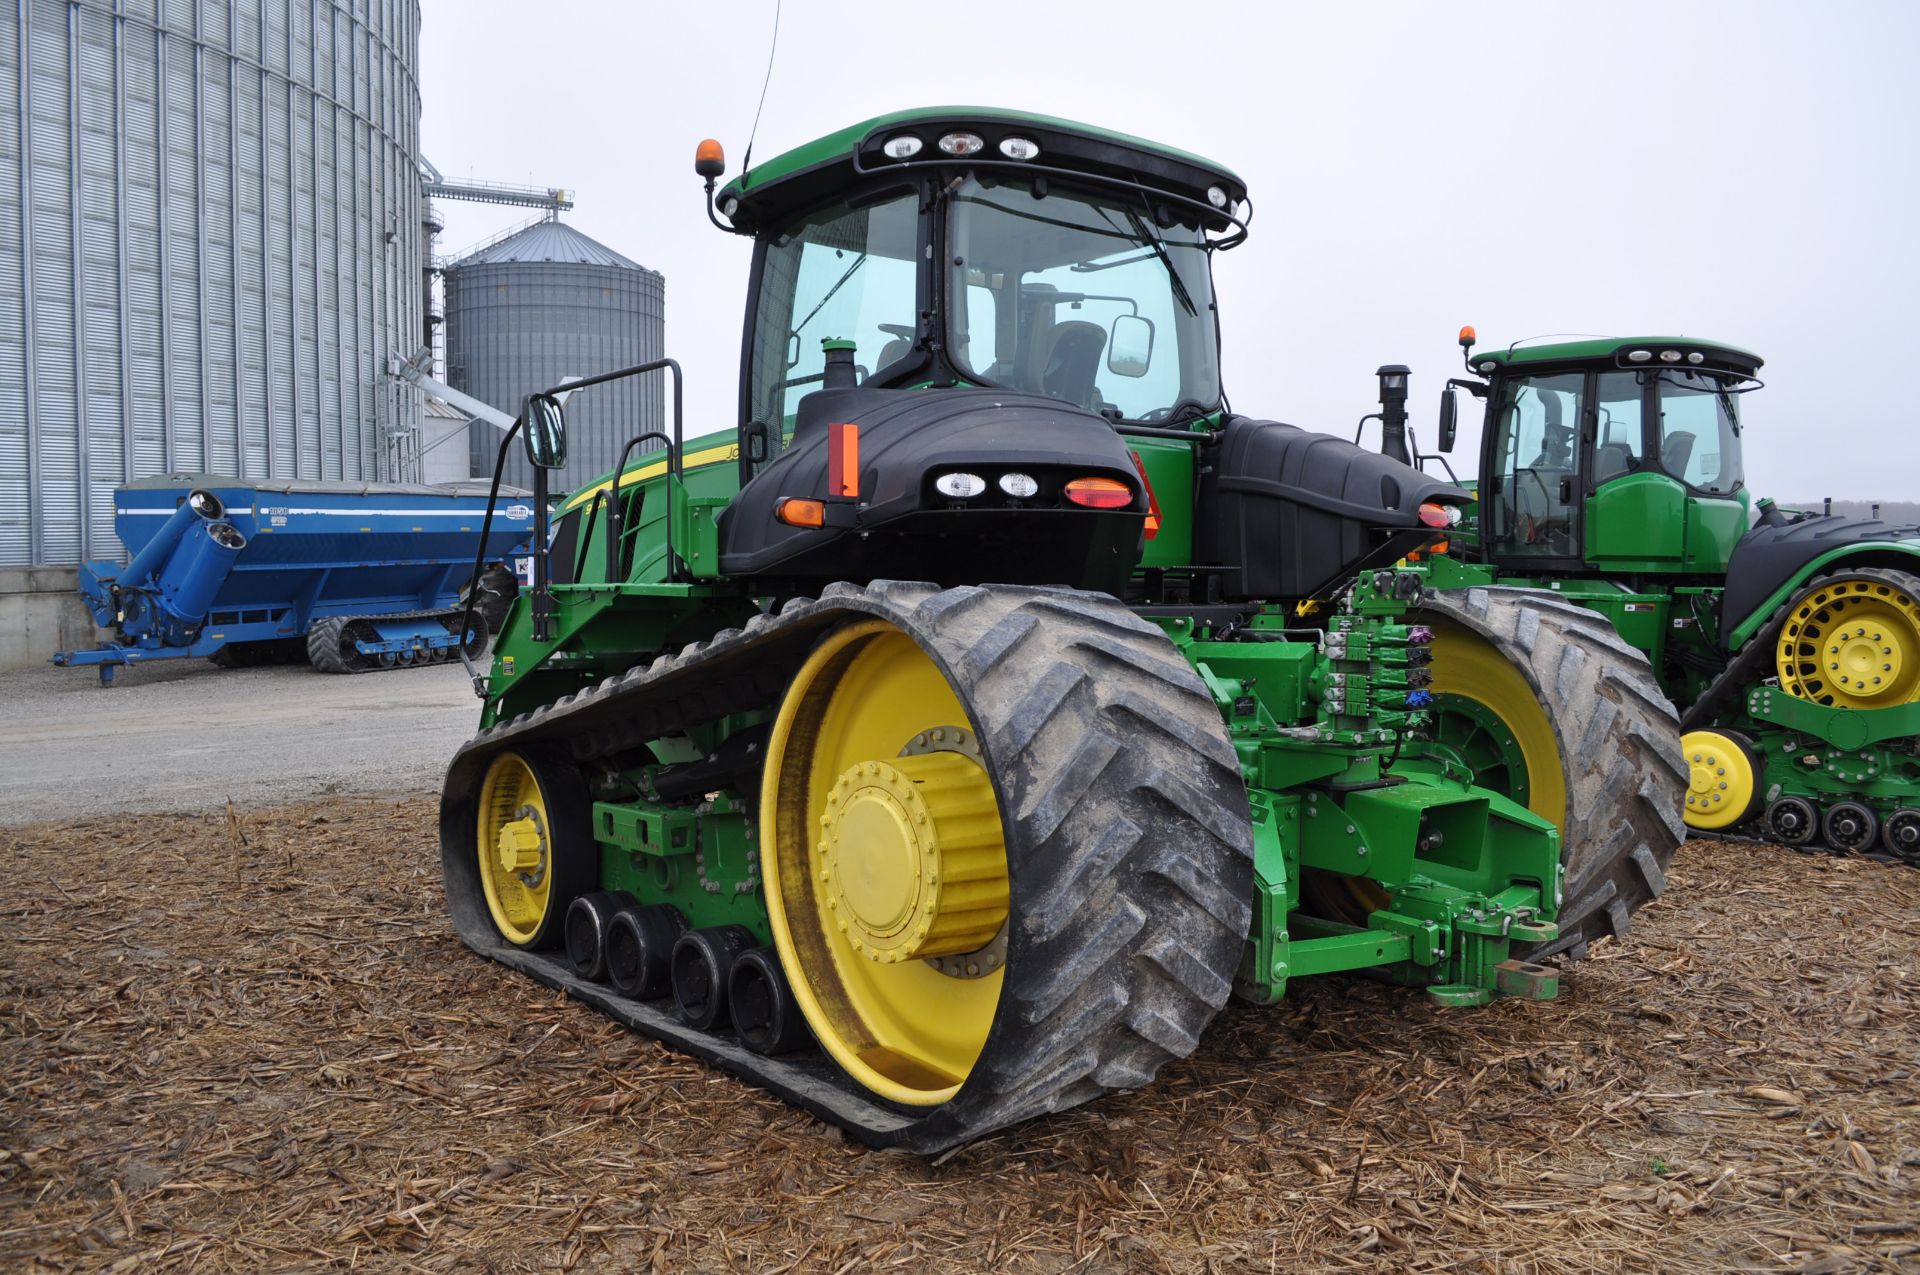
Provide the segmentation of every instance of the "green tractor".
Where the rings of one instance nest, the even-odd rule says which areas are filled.
[[[1450,451],[1460,388],[1486,402],[1477,507],[1425,570],[1431,588],[1470,591],[1484,585],[1541,587],[1604,615],[1625,640],[1645,654],[1681,716],[1690,779],[1684,809],[1687,826],[1703,835],[1751,834],[1790,845],[1876,855],[1920,866],[1920,527],[1781,510],[1768,500],[1751,501],[1742,468],[1741,395],[1759,387],[1760,357],[1732,346],[1684,338],[1595,339],[1524,345],[1475,355],[1470,327],[1460,334],[1471,379],[1450,380],[1441,398],[1439,447]],[[1489,707],[1449,681],[1453,664],[1436,654],[1437,737],[1483,736]],[[1388,453],[1404,452],[1404,389],[1382,382]]]
[[[714,142],[697,152],[712,221],[753,241],[737,423],[683,442],[677,367],[666,360],[572,384],[577,393],[620,375],[673,375],[672,433],[637,437],[612,474],[561,501],[483,676],[481,729],[450,764],[440,815],[444,881],[458,932],[472,948],[809,1109],[869,1143],[931,1151],[1149,1079],[1188,1052],[1230,996],[1267,1004],[1297,977],[1363,969],[1453,1006],[1556,993],[1558,967],[1659,892],[1681,831],[1678,723],[1645,662],[1593,614],[1540,591],[1485,590],[1483,610],[1436,642],[1418,575],[1395,565],[1448,529],[1470,493],[1346,441],[1228,412],[1221,387],[1211,258],[1245,239],[1247,190],[1229,170],[1185,152],[1059,120],[988,109],[937,108],[872,119],[766,162],[714,191],[725,165]],[[1529,750],[1531,789],[1519,799],[1476,783],[1468,763],[1428,741],[1430,686],[1452,660],[1499,691]],[[543,393],[517,422],[536,468],[561,464],[567,439],[560,404]]]

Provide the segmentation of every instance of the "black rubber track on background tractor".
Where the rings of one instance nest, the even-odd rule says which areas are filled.
[[[840,1126],[868,1145],[936,1152],[1026,1119],[1148,1083],[1164,1063],[1186,1056],[1229,995],[1252,915],[1251,833],[1244,782],[1217,709],[1195,673],[1156,628],[1104,594],[1003,586],[955,588],[879,581],[865,588],[837,584],[823,592],[482,732],[454,757],[443,792],[440,842],[450,910],[461,938],[475,950],[592,1004],[620,1021],[721,1066]],[[935,1108],[906,1108],[876,1100],[817,1052],[770,1060],[748,1052],[728,1032],[700,1033],[673,1016],[670,1001],[640,1003],[575,977],[559,954],[522,951],[498,939],[474,868],[475,794],[489,757],[514,744],[563,741],[585,762],[738,710],[773,706],[810,647],[832,627],[868,617],[882,618],[909,634],[948,676],[971,718],[1004,814],[1012,890],[1006,982],[983,1052],[955,1098]]]
[[[1812,577],[1775,611],[1681,719],[1682,732],[1714,727],[1716,714],[1740,705],[1748,691],[1777,676],[1777,643],[1789,615],[1801,601],[1824,586],[1844,579],[1880,580],[1920,599],[1920,575],[1888,567],[1844,565]],[[1920,859],[1909,859],[1882,851],[1878,842],[1867,851],[1851,852],[1828,847],[1817,831],[1810,841],[1789,848],[1803,853],[1849,855],[1920,868]],[[1782,844],[1761,836],[1728,830],[1695,830],[1691,835],[1704,839],[1720,839],[1761,844]],[[1764,810],[1736,827],[1744,830],[1763,826]],[[1888,812],[1885,802],[1869,802],[1883,819]],[[1816,793],[1801,792],[1806,799],[1815,801]]]
[[[388,664],[362,654],[353,645],[361,636],[354,633],[354,626],[384,620],[433,619],[440,621],[449,633],[457,633],[465,615],[465,607],[451,609],[393,613],[374,616],[337,616],[324,618],[313,623],[305,639],[307,661],[318,671],[331,674],[365,673],[426,666],[457,658],[454,648],[447,646],[424,653],[432,657]],[[476,658],[486,650],[490,632],[483,615],[477,608],[472,617],[472,630],[476,637],[469,645],[469,654]],[[370,631],[364,635],[366,640],[377,640],[377,635]]]
[[[1531,960],[1561,952],[1580,958],[1591,940],[1628,932],[1630,914],[1665,890],[1667,866],[1685,835],[1683,803],[1687,780],[1676,714],[1643,655],[1619,637],[1608,620],[1596,612],[1538,590],[1497,586],[1423,594],[1422,609],[1477,633],[1494,645],[1525,677],[1548,712],[1565,766],[1568,809],[1563,828],[1564,897],[1559,914],[1560,938],[1515,952]]]

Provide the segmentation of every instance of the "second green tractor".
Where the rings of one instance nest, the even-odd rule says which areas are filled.
[[[1625,641],[1647,655],[1664,691],[1680,710],[1689,780],[1683,808],[1688,826],[1702,835],[1747,834],[1794,846],[1873,855],[1920,866],[1920,527],[1827,514],[1791,513],[1750,495],[1743,472],[1741,403],[1759,384],[1760,357],[1723,343],[1671,337],[1610,338],[1531,344],[1475,353],[1470,328],[1461,332],[1471,378],[1449,381],[1440,404],[1441,446],[1450,449],[1459,389],[1486,403],[1476,502],[1442,554],[1424,566],[1428,584],[1470,601],[1482,586],[1542,588],[1604,616]],[[1436,711],[1439,738],[1478,741],[1487,707],[1453,679],[1459,664],[1437,660]],[[1390,390],[1384,414],[1398,410]]]

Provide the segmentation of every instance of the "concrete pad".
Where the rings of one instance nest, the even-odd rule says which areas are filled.
[[[0,674],[0,826],[118,812],[201,812],[226,806],[267,806],[336,794],[414,794],[435,792],[452,753],[478,728],[480,704],[460,663],[356,675],[326,675],[303,665],[222,670],[201,659],[125,667],[113,687],[100,687],[94,670],[42,668]]]

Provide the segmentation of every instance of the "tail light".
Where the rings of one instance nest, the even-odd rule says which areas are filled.
[[[1113,479],[1098,477],[1085,477],[1068,481],[1063,492],[1070,502],[1087,508],[1104,509],[1121,509],[1133,504],[1134,493],[1127,484]]]

